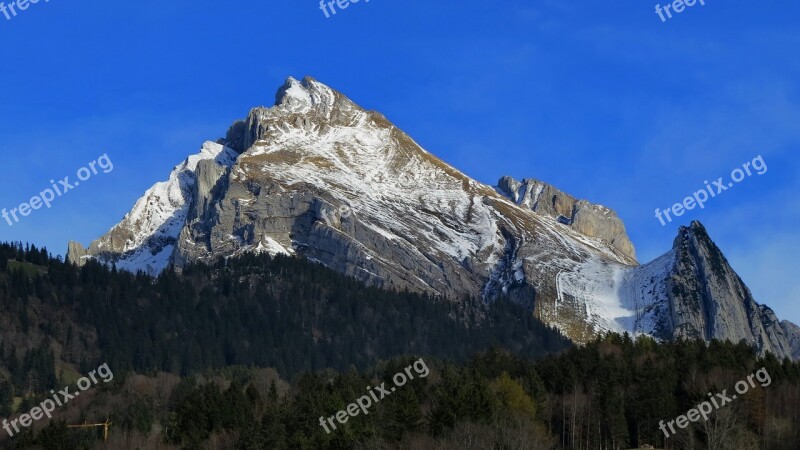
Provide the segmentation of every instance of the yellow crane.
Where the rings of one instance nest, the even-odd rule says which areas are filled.
[[[89,428],[104,427],[103,433],[104,441],[106,441],[108,437],[108,432],[110,425],[113,423],[107,418],[104,423],[92,424],[87,424],[85,423],[81,425],[68,425],[67,428]]]

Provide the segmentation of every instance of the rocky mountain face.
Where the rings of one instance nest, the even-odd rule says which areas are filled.
[[[550,185],[534,179],[525,179],[520,182],[507,176],[500,179],[498,189],[517,204],[538,213],[555,219],[559,222],[569,226],[584,235],[598,238],[608,244],[620,254],[627,258],[632,262],[636,261],[634,246],[628,237],[624,226],[620,218],[611,210],[601,205],[593,204],[585,200],[579,200],[561,191]]]
[[[309,77],[301,81],[290,78],[278,91],[275,106],[253,108],[245,119],[233,123],[224,139],[205,143],[200,151],[174,169],[168,180],[151,187],[121,222],[87,248],[70,242],[68,259],[80,265],[88,257],[125,269],[157,273],[167,267],[246,252],[267,252],[303,256],[375,286],[437,294],[458,301],[469,296],[489,301],[503,294],[531,307],[536,315],[580,343],[605,330],[645,333],[668,339],[674,336],[743,339],[780,356],[799,356],[800,338],[796,325],[780,323],[770,309],[757,304],[699,223],[682,229],[672,251],[648,264],[639,265],[623,224],[612,210],[571,196],[541,181],[502,178],[496,187],[481,184],[427,152],[378,112],[364,110],[340,93]]]
[[[798,332],[782,325],[772,310],[766,306],[757,304],[749,289],[731,267],[719,248],[712,242],[705,228],[698,222],[693,222],[690,227],[681,227],[673,247],[675,258],[667,284],[668,308],[658,318],[655,330],[657,336],[711,339],[725,339],[735,342],[743,340],[753,343],[760,351],[769,351],[776,355],[796,356]]]
[[[800,360],[800,327],[799,327],[791,322],[785,320],[781,322],[781,326],[789,342],[789,345],[792,350],[792,357],[796,360]]]
[[[118,268],[131,271],[141,270],[156,275],[170,264],[177,245],[177,236],[183,228],[191,211],[202,208],[208,174],[216,170],[222,171],[231,168],[239,154],[219,144],[205,142],[199,154],[191,156],[173,170],[167,181],[157,183],[144,194],[120,223],[85,249],[79,242],[69,242],[67,259],[80,264],[85,258],[95,258],[104,262],[116,264]]]

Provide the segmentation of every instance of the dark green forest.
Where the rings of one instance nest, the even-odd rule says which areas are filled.
[[[455,302],[404,292],[390,292],[368,287],[319,265],[296,258],[251,254],[219,262],[212,266],[197,264],[185,267],[180,274],[168,270],[157,278],[110,269],[91,261],[80,269],[49,257],[45,251],[19,245],[0,245],[0,313],[10,325],[3,332],[8,335],[31,334],[39,347],[27,350],[35,353],[55,341],[64,348],[61,359],[86,371],[101,360],[117,370],[143,372],[158,370],[184,375],[201,370],[240,365],[276,368],[283,376],[329,368],[345,370],[353,366],[362,369],[389,357],[405,354],[431,355],[454,361],[465,361],[475,352],[496,344],[532,359],[567,348],[569,344],[558,332],[543,325],[523,308],[502,299],[488,307],[473,298]],[[4,356],[21,347],[0,334]]]
[[[500,298],[488,305],[474,298],[456,302],[404,292],[388,292],[370,287],[302,259],[251,255],[166,272],[156,278],[119,271],[90,262],[80,269],[50,256],[44,248],[0,243],[0,416],[10,419],[29,410],[52,390],[66,386],[104,362],[116,375],[109,384],[99,384],[30,429],[10,439],[0,431],[2,448],[285,449],[625,449],[648,445],[672,449],[800,449],[800,364],[759,356],[744,343],[684,341],[660,343],[648,338],[609,334],[581,347],[572,347],[558,332],[541,324],[528,309]],[[715,412],[706,423],[694,423],[667,440],[659,429],[659,420],[672,420],[705,399],[709,392],[722,392],[763,366],[773,381]],[[343,409],[363,394],[367,386],[379,386],[419,357],[432,369],[429,377],[416,379],[328,435],[318,420]],[[68,429],[67,425],[106,421],[114,422],[107,442],[99,431]]]

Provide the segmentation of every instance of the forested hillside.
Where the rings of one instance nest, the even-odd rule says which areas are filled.
[[[625,336],[608,335],[584,347],[533,363],[496,348],[479,354],[461,365],[426,359],[431,375],[413,380],[370,409],[368,415],[358,415],[328,434],[320,425],[320,419],[343,410],[365,392],[365,386],[391,385],[392,375],[403,371],[412,359],[401,357],[362,371],[303,373],[286,382],[272,369],[233,367],[182,377],[164,373],[145,375],[123,374],[89,392],[80,404],[70,405],[35,432],[26,432],[9,441],[11,448],[79,449],[84,448],[196,449],[360,449],[478,450],[489,449],[559,449],[594,448],[625,449],[646,444],[672,449],[779,450],[794,449],[800,437],[800,365],[757,358],[748,346],[714,342],[708,348],[702,341],[658,344],[647,337],[633,341]],[[659,420],[671,420],[704,400],[708,392],[721,392],[762,366],[770,374],[771,382],[713,413],[707,422],[694,423],[669,440],[659,431]],[[98,432],[69,430],[65,425],[107,419],[115,423],[105,444]]]
[[[0,246],[0,359],[16,394],[52,389],[59,371],[84,373],[104,361],[117,371],[153,372],[160,371],[184,375],[204,370],[239,365],[274,368],[288,378],[299,372],[356,367],[362,369],[394,356],[406,354],[429,355],[453,361],[465,361],[475,352],[495,344],[531,358],[563,350],[570,344],[557,332],[546,327],[520,307],[502,300],[487,306],[472,298],[458,304],[410,293],[388,292],[366,286],[320,266],[297,258],[249,255],[221,261],[212,266],[190,265],[179,274],[168,270],[157,278],[116,270],[91,262],[80,268],[50,257],[45,250],[19,244],[5,244]],[[10,401],[7,394],[0,407],[7,407]]]
[[[45,250],[17,244],[0,246],[0,416],[10,420],[41,402],[49,390],[66,386],[106,361],[116,376],[82,393],[81,398],[55,411],[53,420],[42,420],[10,439],[2,433],[2,447],[60,449],[94,448],[189,449],[520,449],[629,448],[648,444],[671,449],[793,449],[800,438],[800,365],[768,356],[760,360],[747,344],[691,341],[659,343],[649,338],[609,334],[579,348],[571,347],[557,332],[542,325],[522,308],[502,299],[488,306],[469,298],[459,305],[439,299],[373,289],[302,259],[250,255],[166,272],[157,278],[113,270],[91,262],[80,269],[50,257]],[[721,392],[763,367],[772,380],[712,414],[708,422],[694,423],[667,440],[658,423],[672,420],[716,392]],[[430,369],[430,376],[414,380],[329,434],[320,425],[320,419],[342,410],[365,392],[365,387],[391,383],[392,376],[421,357]],[[67,425],[108,420],[113,423],[106,443],[100,431],[68,429]]]

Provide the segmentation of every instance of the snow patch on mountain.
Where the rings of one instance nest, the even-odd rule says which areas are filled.
[[[651,335],[655,333],[659,318],[663,318],[669,307],[669,300],[666,285],[670,271],[674,264],[675,252],[671,251],[648,264],[633,267],[601,259],[593,255],[585,261],[576,263],[571,269],[557,273],[556,280],[558,296],[555,308],[557,326],[563,330],[568,326],[558,319],[558,307],[565,304],[584,306],[585,321],[595,326],[598,331],[627,332],[633,335],[646,334]]]
[[[118,268],[131,271],[143,270],[148,273],[157,274],[164,270],[169,264],[175,247],[175,242],[186,222],[186,218],[192,203],[193,190],[196,180],[196,169],[199,161],[212,160],[220,166],[231,167],[239,156],[236,151],[211,141],[203,143],[199,153],[190,156],[172,170],[168,180],[154,184],[135,204],[131,211],[105,235],[96,241],[90,248],[96,259],[107,264],[116,264]]]

